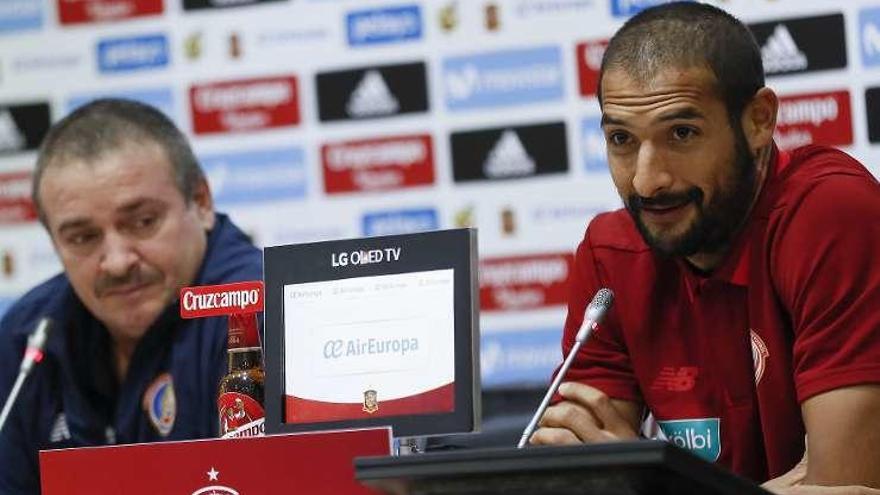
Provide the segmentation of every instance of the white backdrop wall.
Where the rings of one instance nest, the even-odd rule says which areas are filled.
[[[478,227],[481,263],[482,357],[484,387],[504,387],[543,382],[559,358],[558,342],[564,317],[565,283],[575,247],[594,214],[620,206],[606,168],[593,78],[606,40],[630,15],[658,0],[357,0],[1,0],[0,17],[0,313],[24,291],[61,269],[48,239],[36,220],[28,199],[35,149],[48,125],[91,98],[114,94],[150,102],[165,111],[188,135],[209,176],[219,209],[228,212],[261,246],[462,226]],[[715,2],[751,25],[762,48],[770,84],[783,96],[778,141],[787,147],[809,142],[837,145],[860,158],[877,175],[880,134],[880,2],[873,0],[728,0]]]

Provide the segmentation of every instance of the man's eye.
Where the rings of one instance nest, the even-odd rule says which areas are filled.
[[[696,130],[690,127],[684,126],[678,126],[673,129],[673,135],[676,140],[680,141],[684,141],[689,139],[693,137],[697,134]]]
[[[71,245],[78,246],[83,246],[95,241],[98,237],[98,235],[94,233],[88,232],[86,233],[80,233],[71,235],[67,237],[67,243]]]
[[[606,137],[610,145],[616,146],[620,146],[625,145],[628,141],[629,137],[626,133],[622,132],[612,132]]]
[[[143,216],[135,219],[134,224],[134,229],[140,230],[147,229],[152,226],[156,223],[156,217],[151,215],[149,216]]]

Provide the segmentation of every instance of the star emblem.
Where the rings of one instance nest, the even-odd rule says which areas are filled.
[[[219,472],[215,470],[213,466],[212,466],[210,471],[207,472],[208,478],[209,476],[209,481],[217,481],[218,479]]]

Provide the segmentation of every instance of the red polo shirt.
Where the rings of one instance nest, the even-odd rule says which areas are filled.
[[[880,383],[880,185],[863,166],[841,151],[812,145],[789,153],[777,153],[755,208],[724,263],[709,276],[700,276],[680,260],[656,256],[643,241],[627,212],[620,210],[595,217],[577,251],[562,351],[570,350],[590,298],[601,287],[611,288],[617,297],[607,319],[580,352],[567,378],[600,387],[610,397],[646,403],[670,441],[759,482],[781,475],[795,465],[803,455],[805,431],[799,405],[811,396],[836,388],[865,383]]]

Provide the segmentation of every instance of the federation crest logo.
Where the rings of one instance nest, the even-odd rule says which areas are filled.
[[[759,384],[764,374],[766,367],[768,358],[770,353],[766,344],[763,340],[754,330],[750,330],[750,340],[752,352],[755,382],[756,386]]]
[[[364,391],[363,406],[363,411],[369,414],[373,414],[379,410],[378,395],[376,390],[371,389]]]
[[[173,380],[170,373],[163,373],[154,379],[152,383],[148,386],[144,394],[142,405],[156,431],[163,437],[167,437],[173,428],[176,417],[176,398],[173,385]]]
[[[193,492],[192,495],[240,495],[238,491],[230,487],[217,484],[201,488]],[[221,473],[212,466],[210,471],[206,472],[209,482],[219,482],[219,474]]]

